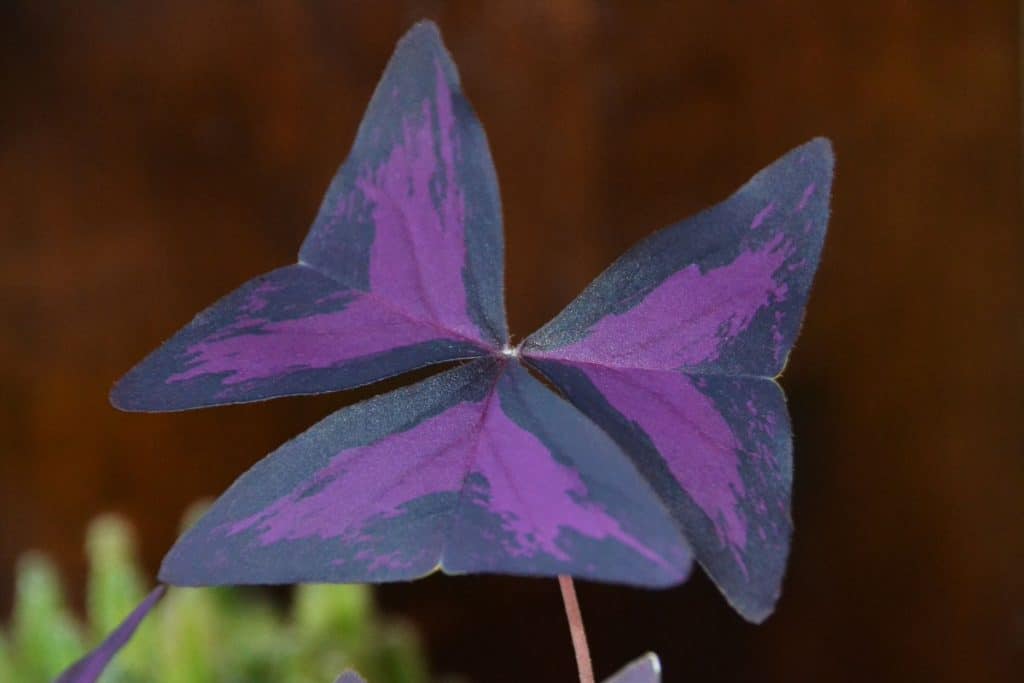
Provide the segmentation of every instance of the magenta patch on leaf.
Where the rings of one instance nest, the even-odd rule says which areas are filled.
[[[693,367],[716,359],[724,345],[743,332],[761,309],[786,299],[788,286],[775,277],[791,252],[789,242],[780,233],[760,249],[742,252],[729,264],[704,272],[696,265],[690,265],[671,276],[624,312],[608,314],[593,326],[581,340],[571,345],[550,350],[528,351],[530,356],[609,365],[616,367],[666,370]]]
[[[800,212],[805,208],[809,200],[817,187],[817,183],[811,182],[805,189],[796,207],[796,211]]]
[[[493,391],[480,403],[461,403],[438,415],[367,446],[341,451],[309,480],[288,495],[271,503],[265,510],[225,526],[228,536],[255,529],[263,545],[304,538],[340,538],[352,544],[373,540],[363,532],[370,522],[402,516],[410,503],[427,496],[443,493],[457,494],[455,506],[444,512],[454,519],[437,530],[457,535],[464,507],[479,504],[500,519],[512,542],[503,545],[503,551],[513,557],[532,557],[542,553],[569,563],[573,558],[559,546],[559,536],[567,529],[593,539],[614,539],[654,562],[664,563],[663,559],[630,535],[592,499],[576,470],[555,461],[547,445],[509,419]],[[483,480],[484,501],[470,500],[465,489],[476,476]]]
[[[781,389],[773,382],[795,341],[824,239],[833,162],[830,143],[820,138],[794,150],[760,172],[725,202],[651,236],[628,251],[553,320],[512,350],[503,305],[503,240],[499,194],[486,138],[460,88],[457,73],[434,25],[421,22],[402,39],[370,103],[349,157],[334,178],[296,264],[251,281],[206,310],[127,375],[111,394],[116,406],[134,410],[174,410],[352,388],[435,363],[474,360],[424,381],[338,411],[257,464],[234,484],[166,556],[160,577],[179,585],[406,580],[437,569],[547,576],[562,574],[650,586],[672,585],[686,578],[694,553],[734,606],[750,620],[764,619],[777,600],[790,537],[791,437]],[[564,399],[531,377],[519,362],[538,368],[563,392]]]
[[[713,402],[696,387],[692,379],[678,372],[635,370],[620,370],[592,365],[581,366],[586,375],[620,413],[637,424],[652,440],[666,461],[677,482],[713,522],[722,542],[742,551],[747,541],[747,526],[737,503],[746,493],[739,471],[738,451],[740,447],[729,426]]]
[[[662,585],[681,581],[690,567],[690,553],[673,522],[631,463],[608,436],[511,360],[479,360],[399,391],[339,411],[266,458],[241,478],[170,552],[161,571],[162,580],[185,585],[338,580],[355,581],[398,580],[421,575],[438,566],[454,572],[487,571],[545,575],[567,571],[606,580]],[[346,441],[352,445],[334,448],[329,444]]]
[[[476,438],[481,417],[480,405],[461,403],[434,418],[425,420],[407,431],[395,434],[369,445],[340,452],[310,480],[285,497],[275,501],[264,510],[227,526],[225,530],[230,536],[251,529],[258,531],[261,544],[273,544],[283,540],[312,537],[358,540],[363,526],[370,520],[379,517],[391,518],[401,514],[401,507],[411,501],[433,493],[459,491],[468,454]]]
[[[775,202],[770,202],[765,208],[756,214],[750,226],[751,230],[756,229],[761,226],[761,225],[775,209]]]
[[[575,470],[554,460],[548,447],[535,435],[518,426],[498,407],[492,405],[485,413],[478,443],[478,450],[467,472],[480,475],[487,481],[488,509],[502,518],[506,529],[513,533],[516,543],[505,548],[509,553],[531,555],[542,552],[569,563],[573,559],[558,543],[560,534],[566,527],[588,538],[617,540],[655,563],[664,563],[663,559],[629,534],[595,502]]]
[[[418,320],[425,320],[469,338],[481,341],[479,330],[468,318],[462,273],[465,257],[465,203],[454,162],[459,151],[451,99],[452,95],[439,64],[436,69],[435,102],[424,101],[417,115],[411,115],[404,120],[400,142],[394,146],[388,159],[373,171],[364,171],[355,185],[371,205],[375,229],[370,261],[371,291]]]
[[[205,375],[227,373],[221,382],[229,385],[291,373],[300,370],[329,368],[344,362],[376,355],[401,347],[436,340],[439,334],[437,327],[413,320],[371,296],[357,294],[342,310],[279,321],[246,317],[209,339],[190,346],[187,351],[191,359],[188,368],[167,378],[167,382],[181,382]]]

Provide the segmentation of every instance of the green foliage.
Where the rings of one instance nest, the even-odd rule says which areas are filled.
[[[16,599],[10,631],[11,659],[17,676],[10,680],[25,681],[48,681],[54,678],[83,652],[83,642],[80,629],[68,609],[55,568],[46,558],[36,554],[28,554],[19,563],[17,572]]]
[[[375,608],[368,586],[303,585],[296,588],[287,607],[273,604],[266,594],[255,589],[230,588],[172,589],[103,676],[102,683],[332,683],[343,669],[354,668],[375,683],[426,683],[428,675],[414,632],[404,624],[382,619]],[[86,544],[90,566],[86,601],[88,624],[77,623],[69,609],[54,567],[44,556],[28,555],[18,565],[15,607],[7,631],[0,630],[0,681],[48,682],[112,630],[144,598],[148,585],[137,561],[134,541],[129,526],[114,516],[98,518],[89,528]]]

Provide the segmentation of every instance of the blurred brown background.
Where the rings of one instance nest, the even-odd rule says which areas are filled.
[[[245,279],[292,260],[395,41],[414,20],[427,15],[439,22],[492,142],[506,206],[509,314],[521,336],[553,315],[623,249],[652,230],[721,199],[781,152],[819,133],[834,139],[838,161],[832,226],[805,329],[785,376],[796,434],[795,550],[779,611],[761,628],[742,623],[702,576],[668,593],[586,585],[580,589],[600,675],[649,648],[662,654],[668,681],[1011,681],[1024,667],[1024,455],[1021,197],[1018,12],[1013,2],[585,2],[284,2],[66,3],[24,1],[0,4],[0,609],[7,612],[15,556],[32,546],[54,553],[73,582],[81,582],[83,525],[96,512],[115,509],[135,519],[154,572],[187,502],[217,493],[260,456],[357,394],[158,416],[122,415],[107,406],[106,393],[113,380],[203,307]],[[421,624],[437,670],[465,672],[482,681],[573,681],[573,662],[555,581],[437,577],[379,590],[383,604]]]

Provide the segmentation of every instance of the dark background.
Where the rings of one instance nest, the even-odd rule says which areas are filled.
[[[832,225],[803,334],[784,377],[796,431],[795,545],[780,608],[763,627],[744,624],[702,575],[667,593],[582,585],[581,595],[600,675],[649,648],[661,653],[668,681],[764,680],[1011,681],[1024,668],[1024,394],[1018,13],[1013,2],[584,2],[63,3],[27,1],[0,4],[0,610],[9,608],[14,558],[32,546],[55,554],[74,586],[81,583],[83,525],[98,511],[120,510],[140,528],[147,565],[154,571],[187,503],[219,492],[250,464],[304,427],[366,392],[162,416],[119,415],[105,400],[112,381],[207,304],[253,275],[292,261],[330,177],[346,153],[365,104],[398,36],[420,16],[438,20],[491,140],[505,204],[509,318],[520,336],[547,320],[626,247],[652,230],[719,200],[784,151],[819,133],[832,137],[838,158]],[[573,662],[555,581],[436,577],[378,591],[383,605],[420,623],[437,670],[467,672],[479,681],[573,681]]]

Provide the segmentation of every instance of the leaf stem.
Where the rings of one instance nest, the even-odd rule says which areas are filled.
[[[572,577],[561,574],[558,578],[566,614],[569,624],[576,660],[580,683],[594,683],[595,679],[583,620]]]

